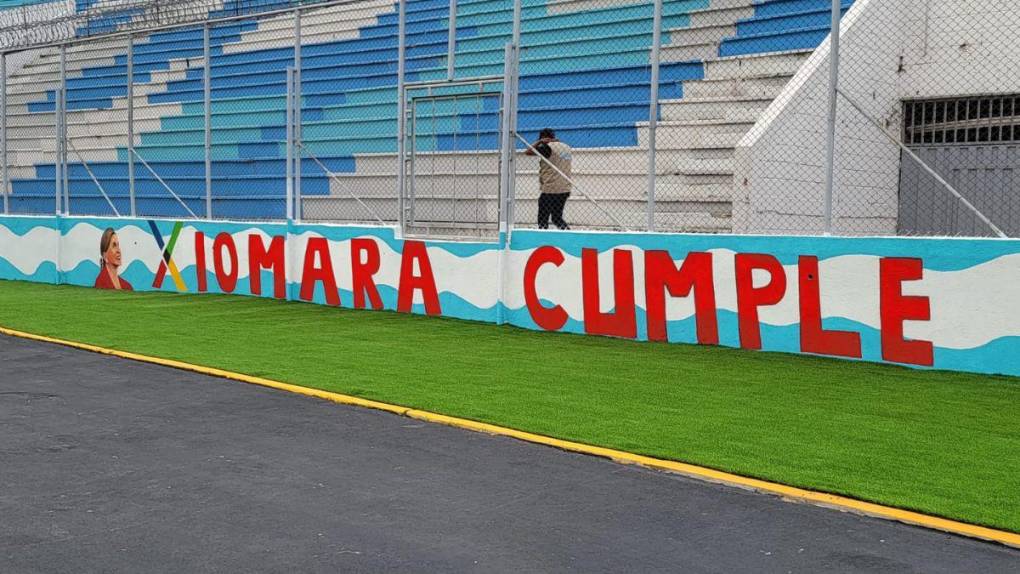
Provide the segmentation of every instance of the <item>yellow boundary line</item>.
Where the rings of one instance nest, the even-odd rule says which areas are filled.
[[[749,489],[779,496],[788,500],[808,503],[909,524],[1020,548],[1020,534],[995,529],[863,501],[847,497],[788,486],[685,463],[655,458],[612,449],[594,446],[470,420],[277,381],[174,360],[155,357],[45,336],[0,327],[0,333],[20,338],[56,344],[136,361],[155,364],[267,387],[348,405],[379,410],[424,421],[507,437],[569,451],[610,459],[619,463],[640,465],[649,468],[679,473],[696,479]]]

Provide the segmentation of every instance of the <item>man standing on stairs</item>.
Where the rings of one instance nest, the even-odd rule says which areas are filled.
[[[570,146],[558,140],[553,130],[545,127],[540,133],[538,141],[530,148],[525,151],[526,155],[535,155],[536,150],[542,156],[539,162],[539,181],[540,193],[538,205],[538,228],[547,230],[550,217],[559,230],[569,230],[567,223],[563,218],[565,204],[570,195],[571,185],[570,177],[572,162]]]

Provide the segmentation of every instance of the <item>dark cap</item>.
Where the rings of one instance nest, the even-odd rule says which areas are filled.
[[[545,128],[540,131],[539,136],[540,139],[555,138],[555,132],[550,128]]]

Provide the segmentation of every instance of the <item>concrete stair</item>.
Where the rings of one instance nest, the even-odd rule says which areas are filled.
[[[690,13],[690,26],[669,31],[670,43],[661,47],[662,62],[701,60],[704,65],[704,79],[683,82],[683,99],[661,101],[656,133],[655,228],[660,230],[717,233],[731,230],[735,146],[790,81],[811,51],[801,51],[718,58],[721,40],[735,34],[737,21],[754,15],[753,0],[711,0],[708,8]],[[499,158],[495,151],[478,152],[441,152],[418,155],[415,208],[419,231],[461,237],[471,228],[483,236],[496,228]],[[629,229],[647,229],[649,129],[646,121],[637,124],[637,146],[622,148],[575,148],[572,161],[576,190],[567,206],[567,218],[575,228],[612,229],[618,225],[601,210],[608,210]],[[58,88],[59,52],[50,49],[8,78],[8,164],[27,171],[34,164],[55,162],[54,112],[29,113],[27,103],[45,101],[45,91]],[[329,195],[303,197],[304,218],[311,220],[375,221],[360,199],[386,220],[397,220],[397,157],[391,153],[357,155],[355,173],[344,173],[331,180]],[[80,157],[88,162],[117,161],[117,148],[126,146],[126,103],[115,97],[112,109],[69,111],[67,128]],[[183,79],[187,70],[202,67],[202,57],[170,62],[170,69],[151,72],[149,82],[135,85],[135,133],[159,132],[161,117],[181,114],[181,104],[148,104],[146,94],[164,91],[167,82]],[[376,22],[377,15],[392,9],[385,0],[374,0],[360,11],[350,11],[351,21],[337,25],[338,7],[310,13],[303,20],[303,39],[309,43],[346,38],[360,26]],[[533,225],[537,211],[537,158],[517,155],[516,218],[520,225]],[[241,41],[222,46],[225,53],[291,43],[289,16],[264,20],[258,30],[243,32]],[[67,50],[68,77],[78,77],[83,67],[113,65],[113,54],[124,51],[123,42],[112,42],[93,48],[75,48]],[[69,160],[77,164],[78,156],[69,151]]]
[[[457,236],[483,229],[494,230],[498,221],[496,197],[481,198],[446,196],[437,196],[408,202],[409,220],[412,233]],[[646,200],[641,198],[627,199],[605,197],[597,200],[601,209],[579,194],[572,194],[565,209],[565,218],[574,228],[647,230]],[[365,198],[307,196],[302,199],[302,218],[308,220],[336,220],[374,222],[373,211],[383,220],[396,220],[396,195]],[[727,204],[720,204],[718,210],[710,211],[680,202],[657,203],[654,219],[657,230],[722,233],[730,229],[731,213]],[[518,197],[515,203],[516,227],[535,227],[537,219],[538,197]]]
[[[656,222],[663,229],[717,232],[730,230],[733,190],[733,154],[736,145],[784,88],[811,51],[786,52],[726,58],[717,57],[722,39],[735,35],[737,21],[754,15],[754,6],[750,0],[713,0],[708,8],[690,13],[690,27],[670,30],[670,43],[663,46],[661,53],[663,62],[698,60],[704,61],[704,79],[683,82],[683,99],[661,101],[656,136],[657,157],[656,169],[662,184],[656,186],[657,211]],[[648,146],[648,125],[639,125],[639,146]]]

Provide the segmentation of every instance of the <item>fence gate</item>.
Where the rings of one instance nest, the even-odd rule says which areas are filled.
[[[498,238],[502,194],[501,173],[503,144],[500,127],[505,109],[502,77],[407,85],[404,95],[408,114],[403,196],[403,230],[405,235],[434,237],[492,239]]]
[[[1020,165],[1020,95],[932,100],[906,102],[904,110],[904,142],[925,164],[938,173],[980,212],[1009,236],[1020,234],[1020,184],[1016,173]],[[899,233],[907,235],[957,235],[980,236],[992,235],[991,229],[912,158],[903,153],[900,175]]]

